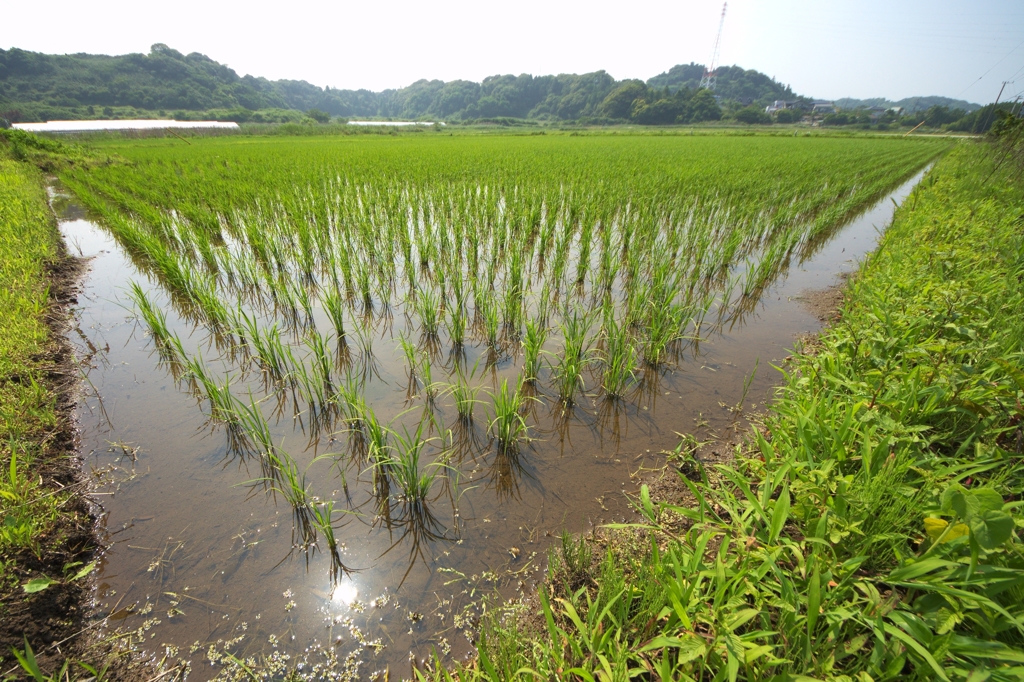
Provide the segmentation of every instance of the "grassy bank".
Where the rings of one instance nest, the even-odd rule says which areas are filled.
[[[57,291],[74,279],[73,267],[62,256],[59,233],[47,202],[42,176],[36,167],[13,157],[24,155],[24,150],[13,148],[10,138],[0,138],[0,676],[17,664],[11,647],[23,648],[26,637],[47,664],[53,652],[47,646],[69,635],[81,625],[82,605],[88,594],[81,582],[88,555],[94,545],[89,514],[81,495],[80,475],[73,460],[73,433],[69,418],[69,387],[77,377],[67,369],[70,358],[58,332],[60,297]]]
[[[989,145],[967,144],[952,152],[911,195],[851,290],[840,321],[822,335],[815,351],[793,358],[773,408],[731,466],[706,471],[684,453],[679,458],[693,500],[686,504],[652,501],[645,488],[636,504],[644,516],[639,551],[601,553],[595,545],[568,542],[554,560],[538,614],[523,605],[494,611],[484,628],[479,661],[462,676],[491,678],[647,679],[1019,679],[1024,672],[1024,558],[1019,537],[1024,376],[1024,185],[1005,167],[996,168]]]

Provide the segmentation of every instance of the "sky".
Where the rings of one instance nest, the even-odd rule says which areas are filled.
[[[4,0],[0,15],[0,47],[51,53],[147,53],[153,43],[164,43],[184,53],[200,52],[244,75],[305,80],[320,86],[376,90],[402,87],[422,78],[479,80],[498,73],[582,73],[604,69],[616,78],[648,78],[680,63],[707,63],[711,56],[723,5],[718,0],[635,0],[631,2],[535,0],[502,3],[461,0],[442,2],[319,0],[296,2],[181,0],[172,3],[119,0],[47,0],[43,17],[38,3]],[[730,0],[722,32],[719,63],[759,70],[791,86],[797,94],[821,98],[884,97],[894,100],[917,95],[939,95],[983,103],[994,100],[1003,81],[1009,81],[1002,99],[1024,96],[1024,3],[995,0],[857,0]]]

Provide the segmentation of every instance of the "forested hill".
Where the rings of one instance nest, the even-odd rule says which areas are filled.
[[[789,86],[781,84],[764,74],[755,70],[746,70],[738,66],[723,66],[716,69],[716,94],[724,98],[735,100],[745,104],[773,100],[785,100],[790,101],[799,99]],[[705,69],[703,64],[691,63],[686,65],[676,65],[669,70],[649,79],[646,85],[656,88],[667,88],[673,92],[681,88],[698,88]]]
[[[159,43],[149,53],[114,56],[80,54],[50,55],[16,49],[0,50],[0,114],[15,120],[38,120],[57,117],[82,118],[104,115],[104,109],[130,107],[142,111],[174,113],[217,110],[235,112],[266,110],[323,111],[334,116],[459,119],[507,117],[566,120],[585,118],[627,118],[639,113],[640,118],[673,122],[694,120],[694,116],[715,116],[704,103],[688,103],[704,69],[698,64],[677,66],[647,81],[617,81],[605,72],[535,76],[496,75],[481,82],[421,80],[401,89],[383,91],[324,89],[302,81],[241,77],[230,68],[196,52],[186,55]],[[727,66],[719,71],[717,93],[729,99],[765,104],[780,98],[795,98],[792,92],[761,73]],[[625,108],[605,100],[624,87],[632,96]]]

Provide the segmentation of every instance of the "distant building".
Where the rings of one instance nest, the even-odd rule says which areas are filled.
[[[872,121],[875,122],[885,114],[887,110],[885,107],[877,106],[873,106],[866,109],[867,112]]]
[[[812,103],[811,110],[813,114],[825,114],[834,113],[839,110],[832,101],[820,100],[813,100]]]
[[[772,114],[778,111],[791,108],[796,108],[800,102],[796,101],[775,100],[772,104],[767,106],[765,110],[767,114]]]

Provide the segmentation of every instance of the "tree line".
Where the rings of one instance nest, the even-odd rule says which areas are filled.
[[[583,74],[535,75],[495,75],[480,82],[421,80],[406,87],[379,92],[323,88],[301,81],[238,76],[232,69],[196,52],[186,55],[163,44],[155,44],[148,53],[113,56],[81,54],[51,55],[16,49],[0,50],[0,115],[13,120],[110,117],[142,112],[184,113],[213,111],[232,119],[278,122],[295,118],[282,112],[315,110],[333,117],[464,120],[506,118],[540,120],[602,120],[657,124],[721,119],[720,102],[736,99],[763,104],[793,93],[763,74],[731,66],[719,70],[717,98],[696,91],[704,66],[697,64],[679,65],[646,81],[617,81],[604,71]]]

